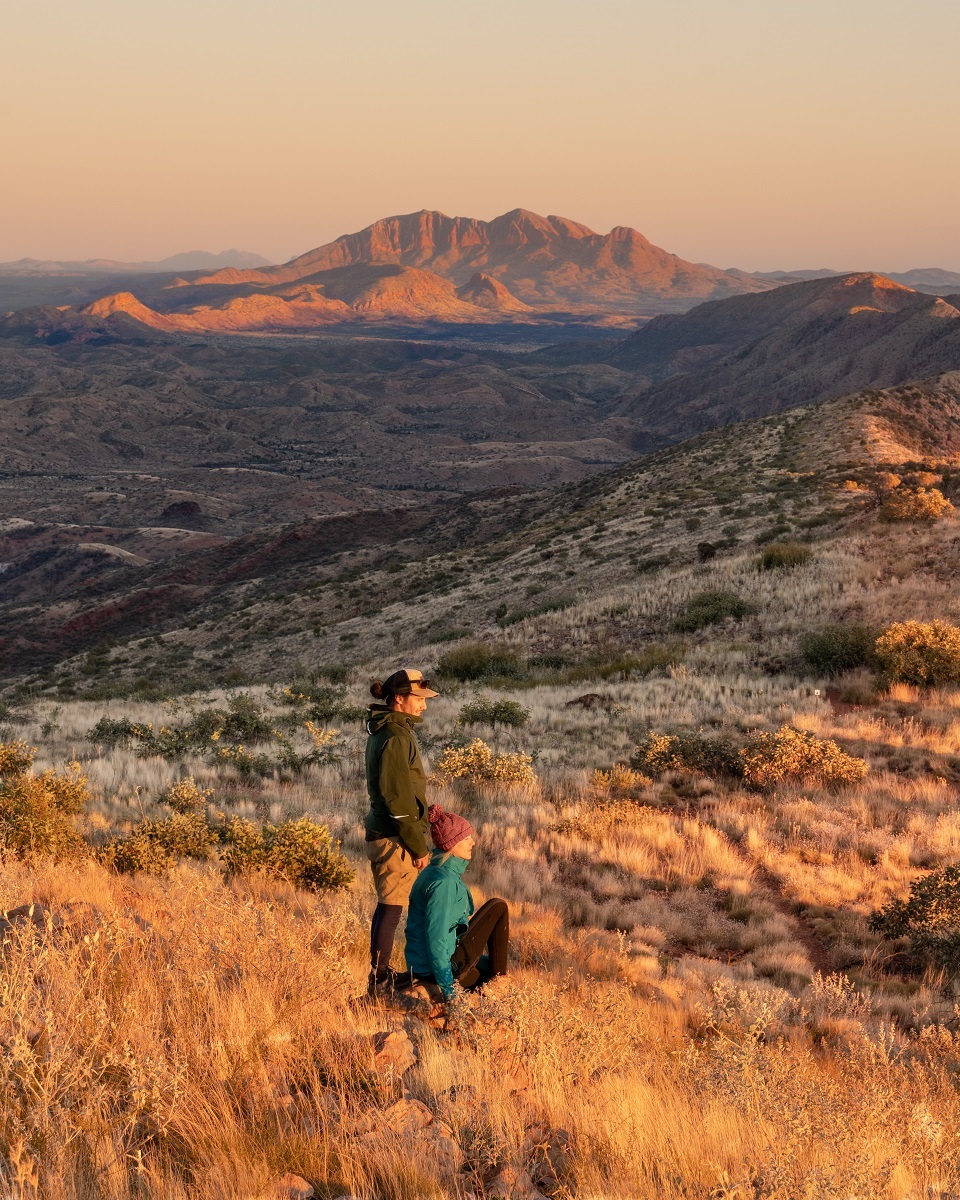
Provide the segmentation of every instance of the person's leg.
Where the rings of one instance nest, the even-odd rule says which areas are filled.
[[[461,986],[468,990],[494,976],[506,974],[509,939],[509,913],[507,903],[501,899],[495,898],[489,900],[474,913],[467,929],[458,941],[452,960],[455,974]]]
[[[381,981],[389,977],[389,967],[394,945],[396,933],[403,911],[403,905],[377,903],[372,919],[370,944],[371,970],[376,980]]]
[[[365,850],[371,865],[378,901],[371,922],[370,950],[371,968],[367,990],[372,994],[391,982],[393,977],[389,966],[397,929],[417,873],[411,856],[398,838],[381,838],[365,843]]]

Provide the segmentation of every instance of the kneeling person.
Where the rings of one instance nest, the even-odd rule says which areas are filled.
[[[429,810],[430,831],[435,847],[428,866],[417,877],[410,893],[406,932],[406,964],[415,980],[435,983],[447,999],[451,996],[455,980],[465,990],[474,990],[495,976],[506,974],[509,937],[509,915],[506,901],[492,898],[475,911],[471,895],[462,878],[475,846],[474,830],[465,818],[432,805]]]

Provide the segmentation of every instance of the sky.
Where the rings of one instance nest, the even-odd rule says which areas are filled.
[[[569,217],[602,232],[626,224],[688,260],[751,270],[814,268],[900,270],[934,265],[960,271],[960,89],[957,85],[960,7],[956,0],[496,0],[403,0],[0,0],[0,257],[154,259],[185,250],[239,247],[280,262],[384,216],[427,208],[486,220],[516,207]]]

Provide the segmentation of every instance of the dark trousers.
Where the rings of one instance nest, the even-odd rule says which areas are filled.
[[[506,973],[509,938],[509,910],[506,902],[498,897],[485,902],[471,917],[468,927],[458,939],[457,945],[451,960],[454,975],[461,987],[467,990],[473,990],[494,977]]]

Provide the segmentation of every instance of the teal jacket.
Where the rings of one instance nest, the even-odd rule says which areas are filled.
[[[381,837],[399,837],[414,859],[426,858],[429,850],[427,839],[429,828],[426,794],[426,777],[414,732],[415,725],[420,723],[421,718],[389,710],[372,708],[367,724],[366,777],[370,806],[365,822],[366,832]]]
[[[456,948],[458,936],[467,926],[474,909],[472,895],[461,879],[469,861],[452,855],[444,860],[444,852],[434,850],[430,864],[420,872],[411,890],[406,926],[406,942],[405,953],[407,968],[415,975],[432,975],[446,997],[452,993],[454,980],[451,963],[451,958]]]

